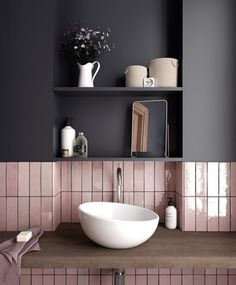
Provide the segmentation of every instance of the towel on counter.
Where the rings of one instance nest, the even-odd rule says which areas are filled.
[[[16,238],[13,238],[2,243],[0,243],[0,285],[19,285],[19,280],[21,264],[21,259],[24,254],[28,252],[41,250],[38,242],[39,238],[44,234],[40,227],[36,227],[28,230],[32,232],[32,238],[27,242],[16,242]]]

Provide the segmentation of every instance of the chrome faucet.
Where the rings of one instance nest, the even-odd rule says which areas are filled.
[[[117,169],[117,199],[118,203],[119,203],[123,202],[121,200],[121,195],[122,179],[122,172],[120,167],[118,168]]]

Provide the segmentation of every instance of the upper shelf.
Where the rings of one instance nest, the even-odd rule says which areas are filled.
[[[157,94],[158,93],[167,94],[179,92],[183,91],[183,87],[165,87],[143,88],[138,88],[116,87],[90,87],[86,88],[74,87],[54,87],[54,92],[60,95],[71,96],[94,96],[96,93],[96,96],[110,96],[112,92],[113,97],[114,96],[126,96],[124,97],[131,96],[142,96],[147,93],[152,96],[156,96]]]

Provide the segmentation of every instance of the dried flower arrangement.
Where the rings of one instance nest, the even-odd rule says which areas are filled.
[[[108,40],[111,30],[108,28],[104,31],[99,27],[95,30],[82,26],[75,24],[75,27],[71,30],[67,30],[64,34],[64,38],[60,45],[66,56],[73,57],[74,61],[75,60],[81,64],[85,64],[89,62],[92,62],[98,58],[102,53],[106,52],[110,52],[113,47],[114,49],[114,44],[110,44]]]

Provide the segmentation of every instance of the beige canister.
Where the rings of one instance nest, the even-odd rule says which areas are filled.
[[[137,65],[132,65],[127,67],[126,66],[125,71],[126,87],[143,87],[143,82],[145,77],[146,79],[147,75],[147,69],[145,66]]]
[[[157,58],[152,60],[151,61],[149,67],[149,76],[155,78],[155,86],[158,87],[177,87],[178,73],[178,60],[174,58]]]

